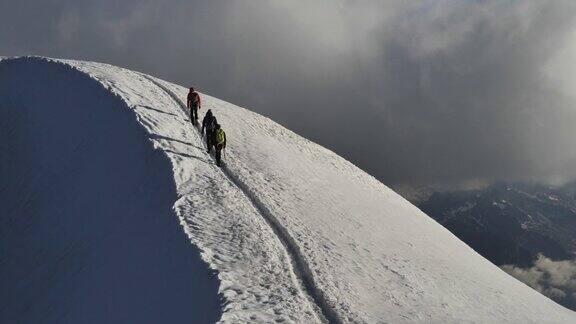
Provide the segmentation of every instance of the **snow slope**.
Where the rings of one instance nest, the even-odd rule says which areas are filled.
[[[262,116],[203,94],[204,110],[212,109],[228,135],[226,167],[219,170],[205,151],[198,131],[192,127],[184,112],[185,88],[139,73],[104,64],[34,58],[1,61],[0,65],[28,64],[68,66],[99,82],[110,94],[123,101],[122,108],[133,113],[135,123],[127,120],[123,124],[139,125],[156,150],[169,158],[172,170],[170,177],[175,186],[174,209],[193,245],[200,249],[202,258],[218,273],[219,291],[225,300],[221,321],[226,322],[244,321],[339,322],[417,322],[460,323],[465,322],[576,323],[576,314],[560,306],[514,279],[483,258],[415,207],[372,177],[337,155],[303,138]],[[121,145],[114,145],[113,155],[122,155]],[[8,82],[9,76],[5,74],[0,79]],[[109,130],[118,130],[113,122]],[[98,115],[97,110],[92,108],[91,114]]]
[[[219,319],[221,301],[217,294],[218,281],[182,231],[172,207],[177,196],[170,162],[162,152],[152,150],[147,139],[148,135],[135,121],[134,115],[120,98],[113,96],[98,83],[62,64],[49,63],[35,58],[0,62],[0,323],[98,323],[123,322],[158,323],[166,321],[172,323],[211,322]]]

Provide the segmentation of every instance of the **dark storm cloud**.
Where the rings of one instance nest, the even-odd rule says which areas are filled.
[[[144,71],[184,85],[193,83],[208,93],[262,113],[305,136],[333,149],[388,184],[456,184],[483,182],[499,179],[542,179],[560,181],[576,175],[576,115],[574,82],[576,77],[576,4],[571,1],[459,1],[455,0],[401,1],[245,1],[233,0],[211,1],[78,1],[64,0],[30,1],[0,2],[0,55],[36,54],[103,61]]]

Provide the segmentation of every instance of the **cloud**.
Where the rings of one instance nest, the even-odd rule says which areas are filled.
[[[576,2],[570,0],[548,1],[531,0],[521,1],[502,0],[352,1],[343,0],[245,1],[233,0],[211,1],[89,0],[8,1],[0,2],[0,53],[4,55],[39,54],[102,61],[144,71],[184,85],[193,84],[208,93],[264,114],[305,136],[334,150],[388,184],[413,186],[437,184],[447,187],[498,180],[553,180],[561,182],[576,176],[576,128],[575,91],[576,73]]]
[[[78,14],[74,12],[65,12],[59,19],[56,26],[57,32],[57,37],[63,42],[70,42],[76,37],[79,30],[80,22],[80,18]]]
[[[505,265],[501,268],[514,277],[543,294],[569,308],[576,310],[576,260],[554,261],[545,257],[544,255],[539,255],[532,268],[525,269],[516,267],[512,265]]]

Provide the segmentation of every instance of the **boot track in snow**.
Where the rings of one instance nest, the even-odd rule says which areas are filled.
[[[328,304],[323,292],[315,285],[313,278],[311,269],[303,257],[299,247],[285,228],[244,182],[236,176],[224,165],[221,169],[224,174],[234,185],[240,189],[274,232],[286,250],[289,257],[293,272],[298,280],[303,292],[305,292],[316,307],[319,316],[324,322],[331,323],[342,323],[337,314]],[[152,78],[144,74],[140,74],[145,78],[168,94],[188,116],[188,112],[186,106],[175,93]],[[203,143],[201,134],[199,134],[200,139]],[[199,130],[194,126],[197,131]]]

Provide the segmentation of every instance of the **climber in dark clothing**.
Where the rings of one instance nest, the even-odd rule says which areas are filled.
[[[187,108],[190,109],[190,118],[192,122],[193,123],[197,124],[198,118],[198,111],[201,107],[201,102],[200,95],[195,90],[193,87],[191,87],[187,97]]]
[[[216,117],[212,114],[211,110],[208,110],[204,118],[203,119],[201,132],[205,137],[206,139],[207,151],[210,152],[213,144],[213,139],[215,127],[217,123]]]
[[[215,148],[215,155],[217,167],[222,165],[221,156],[222,150],[225,149],[226,145],[226,135],[224,131],[219,124],[215,124],[215,129],[213,133],[213,138],[212,143],[214,144]]]

